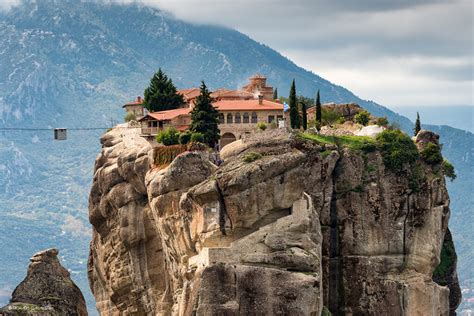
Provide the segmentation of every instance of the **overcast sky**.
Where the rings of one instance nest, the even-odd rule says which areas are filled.
[[[373,100],[388,106],[411,105],[473,105],[473,21],[474,17],[472,0],[236,0],[136,0],[140,2],[169,11],[177,17],[190,22],[218,24],[234,28],[275,49],[301,66],[337,84],[344,86],[363,98]],[[135,0],[105,0],[128,3]],[[13,3],[17,0],[0,0],[4,3]]]

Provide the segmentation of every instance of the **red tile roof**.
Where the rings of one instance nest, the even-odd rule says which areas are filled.
[[[219,99],[220,98],[246,98],[244,99],[254,98],[254,94],[252,93],[241,90],[236,90],[220,89],[211,93],[211,97]]]
[[[141,105],[145,102],[143,100],[139,95],[136,100],[125,104],[123,107],[134,105]]]
[[[262,104],[259,104],[259,100],[253,99],[251,100],[227,100],[214,102],[213,104],[218,110],[231,111],[247,111],[270,110],[278,110],[283,111],[283,104],[271,101],[265,100],[262,101]]]
[[[262,100],[262,104],[259,104],[259,100],[251,99],[253,100],[234,100],[218,101],[213,103],[213,106],[219,110],[226,111],[249,111],[270,110],[274,110],[283,111],[283,105],[279,103],[266,100]],[[181,115],[187,115],[191,113],[192,108],[180,108],[176,109],[156,112],[151,112],[141,119],[139,121],[145,120],[151,118],[160,121],[171,120]]]
[[[185,115],[190,113],[191,109],[192,108],[180,108],[176,109],[163,111],[153,112],[148,113],[146,116],[139,120],[140,121],[150,117],[158,121],[171,120],[181,115]]]
[[[190,88],[188,89],[181,89],[176,92],[179,94],[180,94],[187,100],[193,99],[200,95],[200,88]]]

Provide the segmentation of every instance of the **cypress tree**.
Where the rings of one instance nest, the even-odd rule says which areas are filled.
[[[320,99],[320,92],[318,89],[316,99],[316,108],[315,119],[317,123],[317,126],[319,126],[318,130],[319,130],[322,124],[322,111]]]
[[[166,110],[175,109],[182,105],[184,102],[183,96],[177,93],[177,90],[172,81],[160,68],[154,75],[150,81],[149,87],[145,89],[144,94],[144,106],[148,111],[153,112]]]
[[[289,100],[290,121],[290,125],[292,129],[299,129],[301,125],[300,124],[299,114],[297,102],[296,93],[295,81],[293,78],[292,84],[290,89]]]
[[[218,141],[220,137],[220,132],[218,128],[219,118],[219,114],[212,104],[212,100],[210,93],[205,84],[203,80],[200,89],[200,95],[196,98],[195,105],[191,113],[191,117],[192,121],[190,129],[193,133],[200,133],[204,136],[204,140],[210,147],[214,147]]]
[[[273,100],[277,100],[278,98],[278,91],[276,87],[273,93]]]
[[[302,121],[302,126],[304,130],[307,130],[307,107],[305,103],[306,102],[301,102]]]
[[[414,130],[414,136],[416,136],[421,129],[421,124],[419,114],[417,111],[417,117]]]

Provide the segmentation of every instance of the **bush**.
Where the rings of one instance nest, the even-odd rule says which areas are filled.
[[[340,114],[334,111],[331,111],[324,108],[322,108],[321,117],[321,121],[323,125],[326,125],[331,126],[342,118]]]
[[[133,120],[136,120],[136,115],[132,112],[127,112],[127,113],[124,118],[125,122],[129,122]]]
[[[448,160],[444,159],[442,163],[442,168],[443,174],[447,177],[452,181],[453,181],[456,179],[457,175],[456,175],[454,167]]]
[[[263,122],[258,122],[257,125],[258,129],[263,130],[261,131],[265,131],[267,127],[267,125]]]
[[[178,144],[179,139],[179,135],[178,131],[174,128],[170,127],[158,133],[156,137],[157,142],[161,143],[166,146],[174,145]]]
[[[336,123],[339,124],[344,124],[345,123],[345,119],[342,117],[341,117],[337,119]]]
[[[411,139],[411,138],[399,130],[386,130],[378,134],[376,138],[378,147],[383,157],[384,165],[388,168],[397,171],[401,171],[406,164],[411,164],[415,162],[419,159],[419,154],[416,146]]]
[[[201,133],[197,132],[191,134],[191,139],[190,137],[191,142],[196,142],[203,143],[205,142],[204,137],[205,136]]]
[[[376,123],[379,126],[383,127],[387,127],[389,123],[387,118],[385,117],[379,117],[381,118],[377,118]]]
[[[269,128],[272,129],[276,129],[278,126],[276,122],[274,121],[270,123]]]
[[[185,132],[179,134],[179,144],[186,144],[190,142],[191,138],[191,133],[189,131],[185,131]]]
[[[250,153],[246,153],[243,157],[243,161],[246,163],[250,163],[263,157],[262,156],[260,153],[252,152],[248,152]]]
[[[360,112],[354,116],[354,120],[355,122],[364,126],[367,126],[369,122],[370,118],[370,113],[364,110]]]
[[[421,153],[421,157],[426,163],[434,165],[443,162],[443,158],[441,152],[440,146],[434,143],[428,143],[422,151]]]

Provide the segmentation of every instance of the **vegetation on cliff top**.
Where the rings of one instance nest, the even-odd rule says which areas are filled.
[[[160,68],[154,75],[151,80],[148,88],[145,89],[144,94],[144,107],[151,112],[161,111],[166,110],[175,109],[184,103],[183,96],[177,93],[177,90],[172,81]]]

